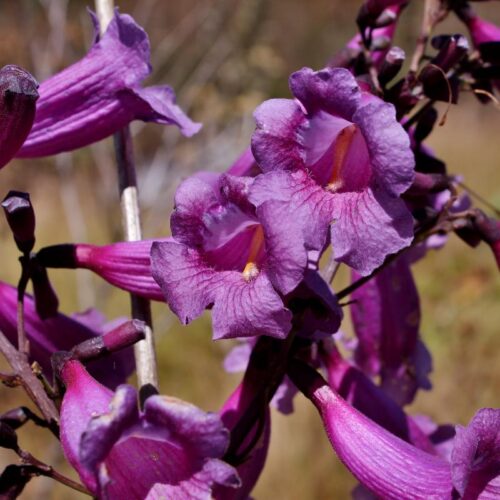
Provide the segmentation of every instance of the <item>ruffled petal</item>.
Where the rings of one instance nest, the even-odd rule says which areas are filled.
[[[453,484],[462,497],[467,499],[472,498],[488,499],[498,498],[500,491],[500,409],[485,408],[478,411],[467,427],[457,426],[453,449],[451,456],[451,467]]]
[[[201,314],[206,307],[213,306],[213,339],[253,336],[262,334],[282,338],[286,336],[291,327],[291,313],[284,307],[281,299],[274,289],[265,273],[260,272],[256,278],[247,281],[239,271],[217,271],[207,266],[199,252],[177,242],[153,243],[151,256],[153,275],[162,288],[167,302],[175,314],[186,324]]]
[[[305,154],[303,140],[303,131],[308,126],[306,117],[301,107],[297,102],[287,99],[271,99],[261,104],[254,112],[257,128],[252,137],[252,152],[260,168],[265,172],[275,170],[294,170],[305,166],[304,162]]]
[[[378,185],[384,187],[387,193],[398,196],[407,190],[413,182],[415,162],[413,153],[410,147],[410,138],[396,118],[394,105],[378,100],[374,102],[371,101],[359,108],[353,116],[353,121],[360,126],[363,136],[367,144],[374,176]]]
[[[304,106],[309,114],[313,114],[320,110],[324,110],[330,114],[350,120],[359,104],[361,95],[359,87],[353,75],[346,68],[326,68],[320,71],[315,71],[309,68],[304,68],[290,75],[289,84],[290,88],[293,94]]]
[[[337,212],[336,223],[332,226],[331,233],[333,249],[337,261],[345,263],[363,275],[367,275],[382,264],[386,256],[397,252],[410,245],[413,239],[413,219],[405,204],[401,199],[393,197],[383,190],[369,188],[362,192],[346,193],[337,194],[337,198],[335,208]]]
[[[257,207],[272,199],[283,204],[274,204],[274,217],[278,222],[282,216],[289,218],[293,213],[294,225],[302,227],[303,237],[298,241],[289,240],[290,245],[305,245],[306,249],[322,250],[327,240],[329,224],[333,222],[332,209],[332,195],[323,191],[305,172],[300,170],[295,172],[271,172],[257,177],[252,185],[249,198]]]

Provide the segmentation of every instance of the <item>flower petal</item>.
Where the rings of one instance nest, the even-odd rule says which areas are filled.
[[[58,351],[68,351],[76,345],[91,338],[104,334],[103,323],[90,326],[78,316],[72,318],[59,313],[52,317],[43,320],[38,316],[33,298],[27,293],[24,300],[25,328],[27,337],[30,343],[30,351],[31,359],[39,363],[47,377],[52,378],[51,355]],[[106,359],[89,362],[89,371],[102,383],[112,388],[124,382],[134,369],[133,353],[131,349],[115,353]],[[17,288],[0,281],[0,329],[13,343],[17,343]]]
[[[331,444],[339,457],[358,480],[367,488],[381,498],[397,500],[402,499],[417,499],[432,498],[450,500],[452,491],[450,468],[445,460],[420,450],[393,435],[353,408],[327,385],[322,378],[309,368],[305,373],[302,366],[297,370],[298,363],[289,370],[292,380],[312,401],[320,413]]]
[[[207,266],[199,252],[177,242],[155,242],[151,254],[153,275],[163,290],[167,303],[184,324],[199,316],[205,308],[213,305],[213,339],[253,336],[262,334],[282,338],[286,336],[291,327],[291,313],[284,308],[282,300],[274,290],[267,276],[262,272],[254,279],[247,281],[239,271],[217,271]]]
[[[16,156],[23,157],[39,157],[77,149],[107,137],[135,119],[177,125],[185,135],[191,135],[201,128],[185,115],[176,104],[172,90],[166,86],[140,88],[140,82],[151,72],[149,40],[144,30],[128,15],[122,15],[116,12],[105,33],[84,58],[40,84],[40,98],[37,105],[36,117],[30,134]]]
[[[463,498],[497,498],[500,491],[500,409],[485,408],[478,411],[467,427],[457,426],[453,449],[451,457],[451,465],[453,484]]]
[[[410,245],[413,239],[413,218],[401,199],[393,197],[383,190],[369,188],[364,191],[351,193],[338,193],[336,202],[337,222],[332,226],[331,233],[332,243],[336,259],[347,264],[364,276],[369,274],[383,263],[387,255],[392,254]]]

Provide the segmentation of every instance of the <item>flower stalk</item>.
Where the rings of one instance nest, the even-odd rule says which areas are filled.
[[[133,154],[132,143],[129,127],[127,126],[114,135],[115,152],[117,162],[121,208],[125,237],[127,241],[136,241],[142,239],[137,183]],[[132,318],[144,321],[147,325],[145,332],[145,339],[136,343],[134,347],[138,384],[140,388],[145,388],[141,392],[145,393],[155,392],[158,387],[158,380],[153,332],[151,327],[152,323],[150,305],[149,301],[131,294],[131,300]],[[114,14],[114,0],[96,0],[95,4],[98,18],[100,22],[101,35],[104,33]]]

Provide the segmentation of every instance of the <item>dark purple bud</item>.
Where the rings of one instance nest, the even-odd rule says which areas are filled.
[[[416,126],[414,134],[414,138],[417,143],[421,143],[432,131],[435,124],[437,120],[438,116],[437,110],[433,106],[425,111],[419,119]]]
[[[10,465],[5,468],[0,476],[0,498],[9,500],[17,498],[22,492],[24,488],[31,478],[40,475],[39,471],[35,466],[29,465]]]
[[[497,41],[484,42],[479,45],[479,50],[481,54],[482,59],[487,62],[494,64],[500,64],[500,40]]]
[[[14,450],[18,450],[18,444],[17,437],[16,433],[13,428],[6,423],[0,420],[0,447]]]
[[[46,269],[40,265],[38,263],[35,259],[31,259],[31,272],[30,276],[33,284],[33,289],[35,300],[36,311],[41,319],[46,319],[56,316],[58,312],[59,302],[57,295],[50,282]]]
[[[423,147],[415,151],[415,170],[418,172],[438,174],[446,174],[446,164],[431,154],[428,153]]]
[[[55,245],[43,248],[37,253],[37,260],[43,267],[50,268],[62,268],[73,269],[78,267],[76,255],[76,245],[70,244],[62,244],[60,245]]]
[[[457,103],[458,99],[458,79],[455,77],[448,78],[443,70],[439,67],[431,63],[423,68],[419,75],[419,79],[423,86],[424,94],[431,99],[447,102]]]
[[[387,53],[381,67],[379,71],[379,80],[382,85],[384,85],[394,78],[400,70],[404,62],[405,58],[405,54],[404,50],[394,45]]]
[[[436,57],[432,61],[432,63],[446,71],[450,69],[462,59],[467,53],[469,49],[469,44],[466,37],[460,34],[456,34],[451,36],[447,35],[441,35],[437,36],[432,39],[432,46],[439,51]]]
[[[9,65],[0,69],[0,115],[2,123],[0,130],[0,168],[7,164],[23,144],[31,129],[35,116],[38,83],[26,70],[14,65]]]
[[[29,194],[17,191],[10,191],[5,198],[2,203],[6,218],[14,236],[15,241],[20,251],[24,253],[29,253],[33,248],[35,241],[35,214],[31,203]]]
[[[476,215],[473,222],[482,240],[488,244],[493,251],[499,270],[500,268],[500,221],[489,217],[480,210],[476,208]]]
[[[418,172],[416,172],[413,183],[405,194],[410,195],[423,195],[433,193],[440,192],[448,188],[450,183],[447,175],[439,174],[429,174]]]
[[[384,11],[389,7],[397,7],[406,3],[409,0],[366,0],[362,6],[358,14],[357,19],[358,26],[364,28],[369,27],[374,28],[379,26],[379,23],[383,23],[385,20]]]
[[[8,411],[0,416],[0,421],[8,425],[13,429],[17,429],[23,425],[29,420],[40,426],[44,427],[48,426],[47,425],[46,421],[42,419],[34,413],[27,407],[19,407]]]
[[[88,360],[98,358],[106,354],[126,348],[145,338],[146,323],[139,320],[132,320],[124,323],[118,327],[106,333],[100,337],[95,337],[79,344],[70,351],[73,358],[81,360]]]

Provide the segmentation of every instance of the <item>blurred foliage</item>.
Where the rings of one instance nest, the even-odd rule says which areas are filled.
[[[198,169],[222,170],[228,166],[248,144],[253,128],[252,110],[264,99],[275,96],[288,97],[287,76],[301,66],[321,67],[355,32],[354,18],[361,1],[305,0],[185,0],[177,3],[158,0],[118,0],[120,11],[132,14],[151,36],[153,72],[150,82],[167,82],[175,88],[180,104],[205,127],[194,139],[183,139],[176,130],[153,125],[133,124],[146,238],[167,235],[173,193],[180,180]],[[479,407],[500,406],[498,389],[500,340],[498,336],[500,283],[490,250],[483,246],[473,251],[453,237],[443,251],[433,252],[414,268],[422,298],[423,336],[434,356],[433,391],[420,394],[410,412],[427,414],[437,421],[465,424]],[[54,158],[14,162],[0,172],[3,194],[10,189],[29,190],[37,211],[37,246],[72,241],[103,243],[119,240],[121,232],[115,169],[110,140],[83,150]],[[355,482],[332,452],[314,409],[299,396],[293,416],[273,415],[272,443],[268,463],[253,495],[259,499],[347,498]],[[93,37],[86,9],[93,3],[79,0],[0,0],[0,65],[14,63],[25,67],[41,80],[83,56]],[[232,342],[212,343],[208,314],[184,329],[163,304],[154,305],[162,391],[189,400],[207,410],[217,410],[240,378],[224,373],[221,363]],[[466,183],[498,206],[500,202],[500,147],[498,143],[500,116],[492,106],[482,106],[471,96],[463,95],[459,107],[451,108],[445,125],[434,132],[429,143],[451,171],[463,174]],[[128,296],[83,271],[52,271],[50,276],[61,297],[61,310],[68,313],[97,305],[110,318],[129,314]],[[21,444],[45,461],[74,476],[48,434],[28,426],[21,433]],[[14,283],[18,277],[17,253],[5,222],[0,225],[1,279]],[[395,41],[409,52],[416,38],[422,2],[414,0],[402,17]],[[22,498],[79,498],[76,493],[43,478],[32,480]],[[1,411],[27,402],[21,390],[1,388]],[[500,24],[499,10],[486,3],[477,6],[483,15]],[[440,32],[464,31],[452,18],[440,26]],[[0,450],[0,468],[16,459],[10,452]],[[347,282],[347,272],[343,268],[334,285],[337,289]],[[347,315],[345,330],[350,329]]]

